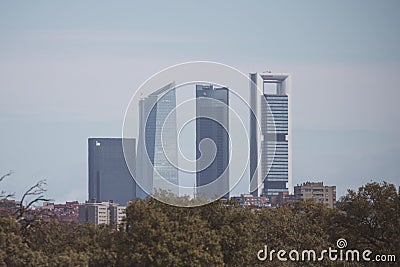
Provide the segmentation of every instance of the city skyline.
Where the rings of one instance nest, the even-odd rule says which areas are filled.
[[[151,4],[122,2],[111,9],[105,2],[63,3],[40,1],[27,3],[3,2],[0,9],[0,31],[3,37],[0,45],[0,122],[2,126],[0,166],[1,174],[13,170],[14,174],[2,184],[5,190],[16,193],[16,199],[27,188],[40,179],[47,179],[49,197],[58,201],[73,200],[85,201],[87,193],[87,137],[120,137],[124,112],[131,96],[148,77],[168,66],[192,60],[208,60],[230,64],[244,73],[267,70],[290,73],[296,89],[290,94],[293,101],[293,184],[313,179],[336,185],[338,196],[367,182],[386,180],[399,186],[400,181],[400,124],[397,119],[399,94],[400,45],[398,1],[388,1],[384,4],[372,1],[357,2],[339,1],[324,3],[318,1],[294,2],[258,2],[254,5],[268,7],[269,12],[262,8],[255,9],[247,3],[211,2],[159,3],[159,9],[155,9]],[[194,14],[207,14],[211,20],[193,20]],[[218,20],[225,11],[230,14],[223,20]],[[178,10],[179,14],[170,16]]]

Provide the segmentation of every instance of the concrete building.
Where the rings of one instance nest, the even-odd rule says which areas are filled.
[[[263,73],[250,73],[251,82],[250,89],[250,103],[253,111],[250,115],[250,192],[255,196],[264,195],[268,197],[275,196],[282,192],[288,193],[291,188],[292,179],[291,174],[291,160],[290,115],[289,94],[290,78],[290,74],[272,73],[267,72]]]
[[[329,207],[332,208],[336,206],[336,186],[324,186],[323,182],[305,182],[304,184],[298,185],[294,187],[294,194],[296,200],[307,200],[311,199],[315,201],[315,202],[324,203]]]
[[[176,195],[179,195],[178,189],[178,169],[172,164],[177,162],[177,142],[176,113],[172,111],[176,108],[176,92],[174,83],[170,83],[149,95],[139,100],[139,136],[137,156],[138,178],[141,182],[137,187],[136,194],[138,198],[145,198],[156,190],[166,190]]]
[[[94,225],[115,223],[117,225],[121,224],[123,219],[125,216],[125,212],[126,206],[120,206],[116,203],[110,202],[101,202],[87,201],[87,202],[79,206],[79,223],[84,224],[89,222],[95,224]]]
[[[196,159],[198,159],[196,163],[196,195],[202,197],[211,198],[224,194],[225,199],[229,197],[229,116],[229,92],[227,88],[214,87],[213,85],[198,85],[196,87]],[[214,160],[209,164],[210,159],[205,156],[212,154],[210,150],[215,149],[211,145],[203,144],[204,151],[200,151],[200,143],[208,138],[216,145],[216,152]],[[212,186],[205,188],[201,186],[213,183]]]
[[[136,184],[129,170],[123,153],[122,138],[89,138],[88,143],[88,153],[89,199],[94,199],[99,202],[111,200],[120,204],[124,205],[131,200],[136,198],[135,192],[136,190]],[[124,148],[130,150],[126,152],[133,156],[131,158],[130,166],[135,166],[136,156],[136,139],[124,139]],[[132,171],[136,171],[134,167]]]
[[[123,223],[123,220],[126,216],[126,206],[121,206],[113,204],[114,205],[110,204],[109,208],[110,212],[110,220],[111,222],[115,222],[118,226],[119,225]]]

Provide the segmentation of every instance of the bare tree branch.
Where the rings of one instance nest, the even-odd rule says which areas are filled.
[[[4,190],[3,189],[0,193],[0,200],[5,200],[9,198],[14,196],[14,193],[8,193]],[[5,174],[0,177],[0,182],[2,181],[9,176],[10,176],[14,173],[13,172],[11,169],[9,172]]]
[[[23,195],[21,199],[20,204],[16,211],[15,210],[14,215],[18,221],[19,221],[24,225],[24,229],[30,226],[34,219],[25,218],[26,213],[32,206],[34,204],[40,201],[50,201],[50,199],[44,197],[44,192],[46,192],[45,186],[47,185],[45,180],[40,180],[34,185],[29,188]],[[0,193],[0,201],[5,200],[10,197],[14,197],[14,194],[7,193],[6,191],[2,190]],[[13,175],[13,171],[9,171],[9,172],[5,174],[0,177],[0,182],[9,176]],[[24,201],[31,197],[33,197],[25,206]]]
[[[37,202],[40,201],[49,201],[52,199],[44,198],[44,196],[42,195],[38,197],[31,201],[26,205],[25,209],[29,209],[31,206],[32,205]]]
[[[45,180],[41,180],[39,181],[25,192],[21,199],[21,206],[26,197],[36,195],[34,196],[39,195],[45,192],[46,190],[43,186],[47,185]]]
[[[44,197],[43,193],[47,190],[43,187],[47,184],[45,180],[41,180],[27,190],[23,195],[20,202],[20,206],[15,215],[18,220],[25,220],[24,216],[26,212],[33,204],[38,202],[39,201],[47,201],[51,200]],[[35,196],[34,200],[29,201],[24,207],[24,201],[31,196]]]
[[[13,173],[13,172],[11,169],[9,172],[5,174],[0,177],[0,183],[2,181],[7,177],[12,175]]]
[[[1,198],[0,200],[4,200],[9,198],[14,197],[14,193],[8,193],[5,191],[1,191],[0,194],[0,198]]]

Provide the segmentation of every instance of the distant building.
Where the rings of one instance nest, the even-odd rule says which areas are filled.
[[[174,83],[170,83],[147,96],[139,99],[139,133],[137,157],[137,162],[138,170],[137,174],[141,184],[137,186],[136,195],[139,198],[145,198],[154,193],[154,191],[165,190],[169,191],[175,195],[179,195],[178,168],[173,164],[177,162],[178,143],[177,142],[176,113],[172,111],[176,108],[176,91]]]
[[[305,182],[304,184],[298,185],[294,187],[294,193],[296,200],[307,200],[311,199],[316,202],[323,203],[327,204],[328,207],[332,208],[336,206],[336,186],[324,186],[322,182]]]
[[[229,197],[229,118],[229,92],[228,88],[213,87],[213,85],[196,85],[196,156],[197,160],[196,173],[196,186],[197,190],[196,195],[202,197],[213,198],[217,195],[225,194],[225,198]],[[204,139],[211,139],[214,143],[216,147],[216,154],[212,163],[207,166],[209,159],[201,156],[200,147],[200,143]],[[206,188],[202,186],[214,183],[212,186]],[[212,153],[205,151],[205,155]],[[207,146],[205,149],[209,149]]]
[[[108,202],[102,202],[100,203],[88,203],[82,204],[79,208],[79,223],[83,224],[91,222],[92,223],[96,225],[103,224],[110,224],[110,218],[108,209],[109,205]]]
[[[108,138],[89,138],[88,143],[88,153],[89,199],[94,199],[99,202],[113,200],[121,205],[125,205],[131,200],[135,199],[136,184],[128,168],[124,155],[123,149],[126,149],[132,156],[129,165],[134,167],[131,171],[135,172],[136,150],[136,139]],[[124,148],[122,144],[124,140]]]
[[[110,215],[110,222],[113,222],[119,225],[123,223],[123,220],[126,216],[126,206],[121,206],[113,204],[115,205],[109,205]]]
[[[252,82],[250,88],[250,101],[251,107],[254,113],[250,113],[250,186],[251,192],[254,196],[265,195],[268,197],[277,196],[281,192],[290,192],[292,180],[291,173],[291,165],[290,110],[289,99],[290,81],[290,74],[263,72],[265,73],[251,73],[250,78]],[[271,84],[274,90],[270,93]]]
[[[295,201],[295,196],[290,194],[287,192],[279,192],[278,195],[275,195],[268,197],[269,203],[274,207],[282,205],[286,203],[294,203]]]
[[[65,221],[78,222],[79,206],[79,205],[78,201],[68,201],[64,204],[56,204],[52,202],[43,202],[42,206],[37,208],[40,210],[39,215],[42,219],[47,219],[51,218],[56,219],[61,221]]]
[[[79,223],[83,224],[88,223],[92,223],[96,225],[103,224],[109,224],[114,223],[118,225],[122,223],[125,216],[125,212],[126,206],[120,206],[116,203],[110,202],[91,202],[89,201],[79,206]]]
[[[237,203],[241,206],[243,207],[247,206],[262,207],[266,207],[270,206],[265,196],[262,196],[256,197],[250,194],[242,194],[239,196],[235,196],[230,199]]]

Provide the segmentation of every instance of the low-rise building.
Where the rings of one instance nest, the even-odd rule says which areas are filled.
[[[87,201],[87,202],[79,206],[79,222],[82,224],[88,223],[92,223],[96,225],[103,224],[109,224],[114,223],[118,225],[122,223],[125,216],[125,212],[126,206],[120,206],[116,203],[110,202],[103,202]]]
[[[38,214],[40,218],[45,219],[53,218],[61,221],[65,221],[78,222],[79,206],[79,202],[77,201],[67,201],[65,204],[63,203],[56,204],[52,202],[43,202],[42,206],[37,208],[37,214]]]
[[[235,201],[237,203],[241,206],[246,206],[265,207],[270,206],[267,200],[267,197],[263,196],[256,197],[250,194],[241,194],[240,196],[236,196],[231,198],[231,200]]]
[[[278,195],[273,196],[269,197],[269,202],[273,208],[274,207],[280,206],[286,203],[291,203],[295,202],[295,196],[293,195],[291,195],[287,192],[279,192]]]
[[[317,202],[324,203],[331,208],[335,207],[336,203],[336,186],[324,186],[323,182],[305,182],[305,183],[298,185],[294,187],[294,194],[296,200],[307,200],[311,199]]]

